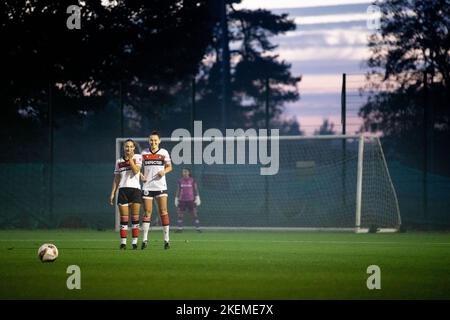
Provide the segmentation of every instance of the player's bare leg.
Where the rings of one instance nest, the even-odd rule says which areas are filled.
[[[126,249],[126,245],[128,232],[129,210],[129,209],[128,205],[119,205],[120,219],[120,232],[121,242],[120,249]]]
[[[170,248],[169,239],[169,224],[170,224],[168,212],[167,207],[167,195],[162,195],[157,197],[156,198],[156,199],[160,216],[163,229],[164,245],[164,249],[168,249]]]
[[[153,202],[153,198],[145,198],[143,199],[144,203],[144,213],[142,225],[143,229],[143,241],[141,247],[141,249],[145,249],[148,245],[148,235],[150,227],[152,212]]]
[[[132,246],[133,250],[137,250],[137,245],[139,233],[139,217],[140,203],[132,203],[131,206],[131,210],[132,230]]]

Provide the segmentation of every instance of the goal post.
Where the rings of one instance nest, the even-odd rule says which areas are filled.
[[[400,228],[401,222],[399,206],[394,186],[392,182],[379,138],[360,135],[326,135],[322,136],[252,136],[173,138],[167,137],[161,138],[161,148],[167,149],[175,161],[180,158],[180,143],[191,146],[189,153],[190,160],[182,163],[173,162],[173,171],[166,176],[168,187],[168,209],[173,226],[177,221],[174,198],[183,167],[189,167],[199,187],[202,203],[198,210],[201,223],[204,228],[229,229],[262,229],[343,231],[366,232],[375,228],[378,232],[395,232]],[[269,166],[256,161],[262,156],[260,149],[266,144],[268,156],[274,152],[271,139],[277,139],[278,155],[278,172],[270,175],[261,175],[261,168]],[[148,137],[131,137],[138,145],[138,153],[148,146]],[[214,142],[216,163],[203,158]],[[120,157],[123,143],[127,138],[116,138],[116,159]],[[119,213],[116,205],[115,229],[119,230]],[[251,155],[251,141],[258,149],[258,153]],[[185,225],[189,226],[190,216],[185,214]],[[156,206],[153,211],[153,219],[157,217]],[[227,158],[231,145],[233,154]],[[222,156],[223,162],[216,161]],[[218,148],[222,144],[222,151]]]
[[[360,135],[358,143],[358,149],[357,172],[357,182],[356,198],[355,225],[356,231],[360,230],[361,226],[361,210],[362,192],[363,170],[364,147],[364,137]]]

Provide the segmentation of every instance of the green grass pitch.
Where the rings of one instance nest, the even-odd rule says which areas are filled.
[[[185,300],[208,299],[425,299],[450,299],[450,233],[361,234],[343,233],[311,233],[288,231],[209,231],[199,234],[192,230],[187,230],[180,234],[171,233],[171,250],[163,250],[162,230],[153,230],[150,235],[150,244],[148,250],[119,251],[119,234],[112,231],[77,231],[69,230],[11,231],[0,231],[0,299],[181,299]],[[37,256],[37,248],[44,242],[55,243],[59,249],[59,257],[54,263],[41,263]],[[81,270],[81,290],[67,290],[66,279],[71,275],[66,272],[68,265],[78,265]],[[381,270],[381,290],[368,290],[366,284],[368,278],[367,269],[371,265],[378,265]]]

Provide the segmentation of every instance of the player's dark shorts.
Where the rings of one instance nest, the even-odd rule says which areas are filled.
[[[145,199],[152,199],[156,197],[160,197],[164,196],[167,197],[167,190],[149,191],[151,190],[142,190],[142,198]]]
[[[126,206],[131,203],[141,203],[141,190],[137,188],[123,187],[124,188],[119,188],[118,198],[117,200],[117,204],[122,206]]]
[[[193,201],[179,201],[178,208],[179,211],[185,211],[192,212],[195,208],[195,202]]]

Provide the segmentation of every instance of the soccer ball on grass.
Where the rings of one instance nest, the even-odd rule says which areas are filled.
[[[53,244],[49,244],[48,243],[41,245],[39,249],[38,250],[38,255],[39,259],[43,262],[51,262],[55,261],[58,256],[58,251],[57,247]]]

